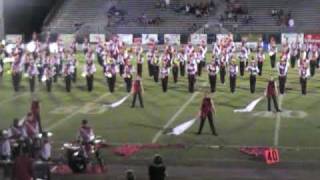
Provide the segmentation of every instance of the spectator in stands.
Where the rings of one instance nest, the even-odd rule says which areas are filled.
[[[134,173],[134,171],[130,169],[126,171],[126,180],[135,180],[136,179]]]
[[[295,24],[294,20],[295,19],[291,18],[288,20],[288,24],[289,28],[293,28]]]
[[[166,167],[163,163],[162,157],[159,155],[155,155],[153,161],[153,162],[149,167],[148,172],[149,170],[149,179],[152,180],[164,180],[166,177],[167,176],[166,171]]]

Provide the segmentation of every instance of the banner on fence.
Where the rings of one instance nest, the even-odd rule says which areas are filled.
[[[158,41],[158,34],[142,34],[142,44],[150,44],[157,43]]]
[[[165,34],[164,36],[164,40],[165,44],[173,44],[180,45],[180,41],[181,37],[180,34]]]
[[[20,34],[7,34],[5,40],[6,38],[6,44],[12,44],[17,43],[15,42],[19,39],[22,40],[23,36]]]
[[[59,36],[59,40],[63,40],[61,41],[65,44],[63,45],[67,45],[67,46],[71,44],[75,39],[75,35],[73,34],[60,34]]]
[[[101,40],[105,40],[105,34],[91,34],[90,33],[89,38],[90,43],[96,43],[100,41]]]
[[[307,43],[315,44],[320,45],[320,34],[305,34],[304,37],[304,42]]]
[[[203,43],[207,44],[207,34],[191,34],[190,36],[190,40],[191,44],[203,44]]]
[[[223,39],[229,38],[233,39],[233,34],[217,34],[216,37],[217,42],[219,42]]]
[[[304,34],[302,33],[282,33],[281,36],[281,42],[282,44],[286,43],[290,44],[293,43],[298,42],[302,44],[304,41]]]
[[[131,45],[133,42],[133,35],[131,34],[118,34],[118,36],[120,40],[121,41],[128,45]]]

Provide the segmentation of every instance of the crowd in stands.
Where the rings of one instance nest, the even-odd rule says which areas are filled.
[[[281,26],[282,25],[286,25],[286,26],[291,28],[295,26],[294,20],[292,16],[292,12],[290,11],[289,10],[286,14],[285,11],[282,9],[274,9],[272,10],[271,11],[271,16],[275,18],[276,18],[277,22],[277,25]]]
[[[205,16],[209,16],[210,13],[213,12],[216,7],[214,1],[210,1],[206,2],[196,2],[192,4],[191,3],[187,3],[181,6],[176,8],[175,11],[175,12],[180,13],[190,14],[195,15],[195,16],[200,18]]]
[[[226,0],[227,7],[226,10],[222,16],[221,14],[219,20],[222,24],[223,23],[226,21],[237,23],[239,23],[239,22],[245,25],[246,25],[250,24],[253,20],[253,17],[250,15],[249,14],[248,8],[240,4],[240,2],[236,0]]]

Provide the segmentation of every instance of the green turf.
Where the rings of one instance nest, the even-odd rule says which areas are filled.
[[[168,93],[163,93],[160,84],[154,83],[152,79],[147,76],[147,69],[145,64],[143,75],[145,92],[144,97],[145,109],[138,108],[130,108],[131,98],[119,107],[115,109],[106,109],[101,106],[105,103],[112,103],[126,95],[123,79],[117,75],[116,92],[111,95],[108,91],[106,82],[102,74],[101,69],[97,64],[98,70],[95,77],[94,90],[91,94],[86,91],[85,79],[80,76],[82,67],[78,67],[78,81],[73,85],[71,93],[65,93],[63,78],[59,79],[58,84],[53,84],[53,93],[47,93],[44,86],[37,84],[37,90],[33,95],[29,92],[27,80],[23,80],[21,93],[13,93],[10,75],[5,74],[0,83],[0,128],[7,128],[11,123],[12,119],[16,117],[21,118],[27,113],[30,107],[30,102],[33,98],[40,99],[42,123],[45,130],[68,116],[71,116],[52,130],[54,134],[53,139],[55,149],[59,148],[64,141],[71,141],[75,139],[77,130],[83,118],[87,118],[97,134],[102,136],[110,143],[150,143],[157,133],[191,96],[187,89],[187,77],[179,77],[179,83],[174,85],[172,75],[170,77]],[[274,146],[274,138],[276,122],[275,114],[270,117],[253,116],[254,113],[266,111],[266,100],[262,101],[252,113],[234,113],[232,110],[245,107],[248,103],[262,95],[270,74],[276,75],[275,70],[271,70],[268,57],[265,63],[262,77],[258,77],[256,94],[250,94],[248,73],[243,77],[238,76],[236,94],[230,94],[228,77],[225,86],[218,81],[217,86],[217,92],[212,96],[217,108],[216,125],[219,137],[209,135],[208,123],[205,125],[204,135],[198,136],[194,135],[198,127],[198,122],[182,136],[173,136],[161,135],[157,142],[163,144],[174,143],[181,143],[191,146],[188,150],[181,150],[167,149],[158,151],[168,157],[183,163],[190,163],[189,160],[206,158],[223,159],[232,159],[239,160],[248,158],[244,155],[240,154],[235,146],[247,145]],[[300,147],[299,152],[297,149],[291,151],[281,150],[281,158],[285,161],[295,160],[300,161],[316,159],[320,160],[318,149],[310,150],[310,147],[320,148],[320,143],[317,139],[320,135],[319,109],[320,99],[319,89],[320,85],[320,78],[318,74],[308,81],[308,96],[301,96],[297,69],[289,69],[286,94],[283,99],[282,109],[293,111],[292,118],[281,116],[281,121],[279,135],[279,146]],[[204,91],[209,89],[206,71],[197,81],[197,89],[200,93],[196,97],[177,118],[169,128],[173,127],[192,118],[197,114]],[[142,151],[131,158],[143,159],[151,157],[155,151]],[[122,158],[114,156],[108,149],[105,153],[106,160],[121,162]],[[218,150],[213,150],[201,147],[206,145],[223,145],[226,149]],[[307,116],[301,119],[293,115],[298,111],[306,112]],[[84,56],[79,53],[78,57],[82,63]]]

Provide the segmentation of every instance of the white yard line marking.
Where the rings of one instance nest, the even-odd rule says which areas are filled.
[[[275,125],[274,140],[274,146],[278,146],[279,144],[279,135],[281,127],[281,113],[276,113],[276,121]],[[280,110],[282,110],[283,96],[284,95],[280,95],[279,98],[279,106]]]
[[[19,98],[20,97],[25,96],[29,93],[23,93],[21,94],[13,96],[15,97],[9,98],[0,102],[0,106],[5,105],[9,102],[13,101]]]
[[[186,108],[194,99],[199,93],[200,92],[195,92],[188,100],[185,104],[183,104],[180,108],[171,118],[163,127],[154,137],[152,141],[152,143],[156,143],[161,135],[163,134],[164,130],[168,128],[177,118]]]
[[[110,96],[112,94],[108,93],[105,93],[105,94],[99,97],[93,101],[85,104],[82,108],[80,108],[76,111],[75,111],[67,116],[61,119],[56,121],[56,122],[48,127],[48,130],[52,130],[51,131],[55,129],[64,123],[71,118],[78,114],[82,112],[84,108],[87,108],[85,107],[92,105],[90,104],[95,103],[106,97]]]

